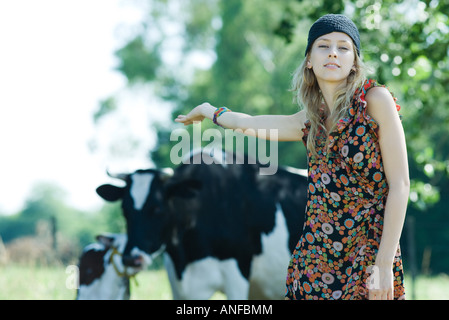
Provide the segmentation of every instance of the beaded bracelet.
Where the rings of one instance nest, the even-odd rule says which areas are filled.
[[[214,123],[219,126],[222,127],[217,121],[218,117],[222,115],[222,114],[226,112],[230,112],[232,111],[225,107],[220,107],[219,109],[218,107],[214,113],[213,122]]]

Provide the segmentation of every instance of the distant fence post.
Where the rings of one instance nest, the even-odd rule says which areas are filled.
[[[57,250],[57,222],[55,217],[53,216],[51,216],[50,220],[51,236],[52,242],[52,246],[53,250]]]

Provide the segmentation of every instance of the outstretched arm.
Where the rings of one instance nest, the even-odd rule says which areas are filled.
[[[238,112],[225,112],[219,117],[218,122],[221,126],[231,129],[238,129],[242,130],[244,134],[257,136],[266,139],[275,139],[279,141],[294,141],[301,140],[303,135],[302,129],[306,120],[305,111],[303,110],[291,115],[267,115],[251,116],[247,114]],[[186,115],[180,115],[174,120],[187,126],[197,121],[201,121],[207,118],[212,121],[216,108],[208,103],[203,103],[195,108]],[[275,129],[277,132],[277,137],[270,137],[270,129]]]

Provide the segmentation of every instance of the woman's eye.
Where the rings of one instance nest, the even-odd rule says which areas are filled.
[[[349,50],[349,48],[345,47],[340,47],[340,50],[345,50],[345,51]]]
[[[326,45],[319,45],[319,48],[328,48],[328,46]]]

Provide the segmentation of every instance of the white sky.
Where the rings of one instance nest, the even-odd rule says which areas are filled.
[[[113,70],[116,64],[113,52],[122,45],[119,25],[134,25],[140,18],[140,14],[135,7],[128,5],[133,1],[107,0],[15,0],[0,2],[0,213],[12,214],[20,210],[34,183],[38,181],[55,182],[68,192],[70,204],[81,209],[98,208],[103,202],[94,192],[98,185],[108,181],[104,170],[111,164],[105,155],[91,153],[88,149],[88,141],[99,134],[93,123],[92,116],[98,106],[98,101],[124,89],[126,81],[123,76]],[[151,144],[151,130],[146,120],[134,125],[130,125],[131,119],[121,121],[136,129],[135,135],[140,135],[147,145]],[[140,99],[129,112],[136,119],[146,119],[149,115],[146,102]],[[144,167],[148,163],[143,158],[147,150],[131,165]]]

